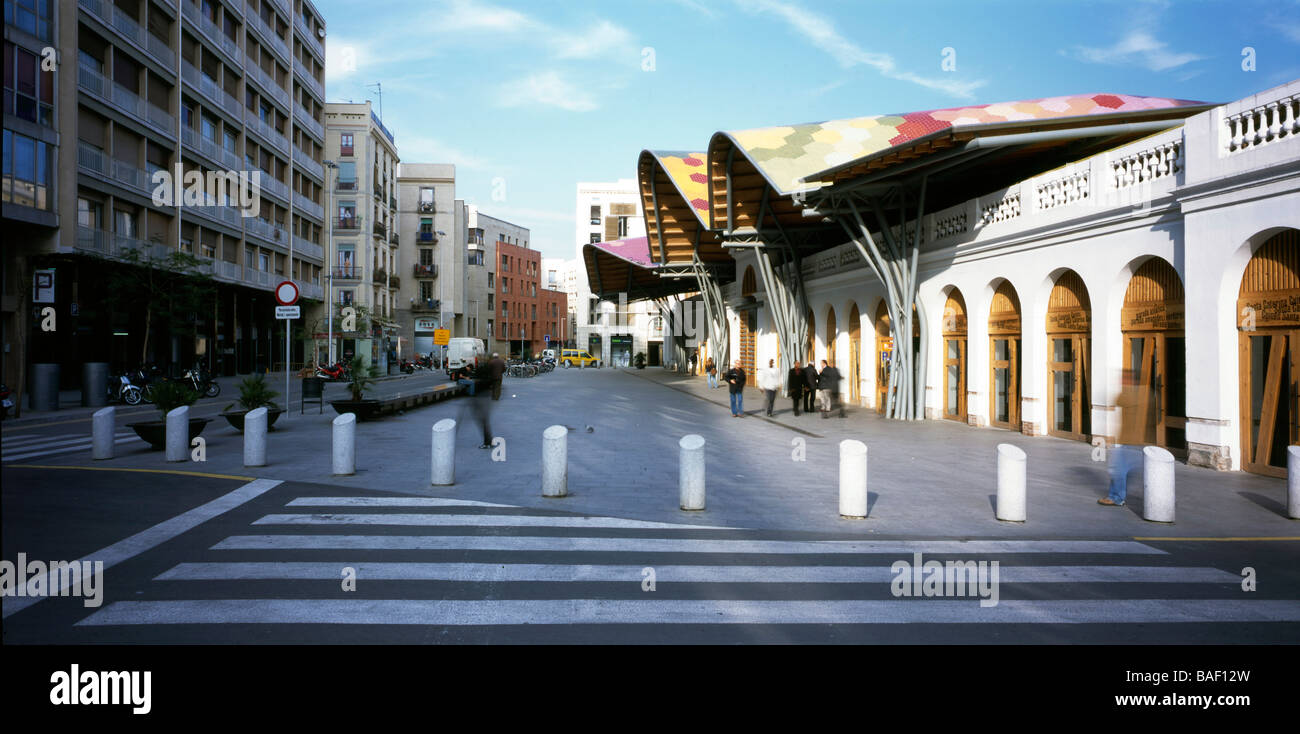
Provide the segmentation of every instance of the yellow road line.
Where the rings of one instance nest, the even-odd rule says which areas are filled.
[[[196,472],[177,470],[168,470],[137,468],[93,467],[55,465],[7,464],[7,468],[60,469],[94,471],[127,472],[165,474],[245,481],[254,481],[256,477]]]
[[[1133,537],[1137,541],[1182,541],[1205,542],[1268,541],[1300,541],[1300,536],[1274,536],[1270,537]]]

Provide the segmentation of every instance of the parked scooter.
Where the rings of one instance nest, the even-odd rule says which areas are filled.
[[[347,380],[347,370],[342,362],[329,366],[319,367],[317,371],[317,377],[321,377],[330,380]]]
[[[129,405],[138,405],[143,399],[142,389],[133,383],[128,375],[122,375],[110,379],[108,389],[109,399],[123,402]]]
[[[195,391],[206,397],[215,397],[219,395],[221,386],[210,378],[212,377],[204,372],[201,366],[197,365],[184,373],[184,379],[188,380]]]

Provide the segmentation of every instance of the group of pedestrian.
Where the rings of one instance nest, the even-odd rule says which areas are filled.
[[[840,388],[841,376],[839,370],[825,360],[821,360],[821,371],[817,369],[815,362],[811,360],[801,368],[800,362],[796,360],[787,374],[786,380],[795,416],[801,415],[801,405],[804,412],[813,413],[815,403],[823,418],[828,420],[831,412],[837,410],[841,419],[846,415],[844,405],[840,397]]]

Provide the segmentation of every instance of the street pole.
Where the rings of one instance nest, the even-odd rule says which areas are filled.
[[[324,160],[323,164],[326,169],[327,209],[325,218],[328,230],[327,277],[328,281],[327,304],[328,359],[330,368],[336,363],[335,342],[333,330],[333,312],[334,304],[333,297],[334,263],[335,259],[333,234],[334,228],[332,201],[332,186],[330,180],[330,174],[337,165],[331,160]]]

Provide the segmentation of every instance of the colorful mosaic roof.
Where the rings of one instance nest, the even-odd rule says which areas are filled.
[[[649,243],[648,237],[633,237],[607,242],[594,243],[590,246],[609,253],[629,262],[642,267],[651,268],[657,267],[657,263],[650,258]]]
[[[707,222],[708,204],[706,154],[676,151],[651,151],[679,191],[685,201],[689,203],[693,211],[702,224]]]
[[[1116,114],[1199,105],[1204,103],[1175,99],[1107,94],[1093,94],[1053,97],[1034,100],[979,105],[911,113],[862,117],[807,124],[761,128],[726,133],[776,188],[785,193],[821,185],[799,181],[829,168],[856,160],[948,128],[964,128],[1019,121]]]

